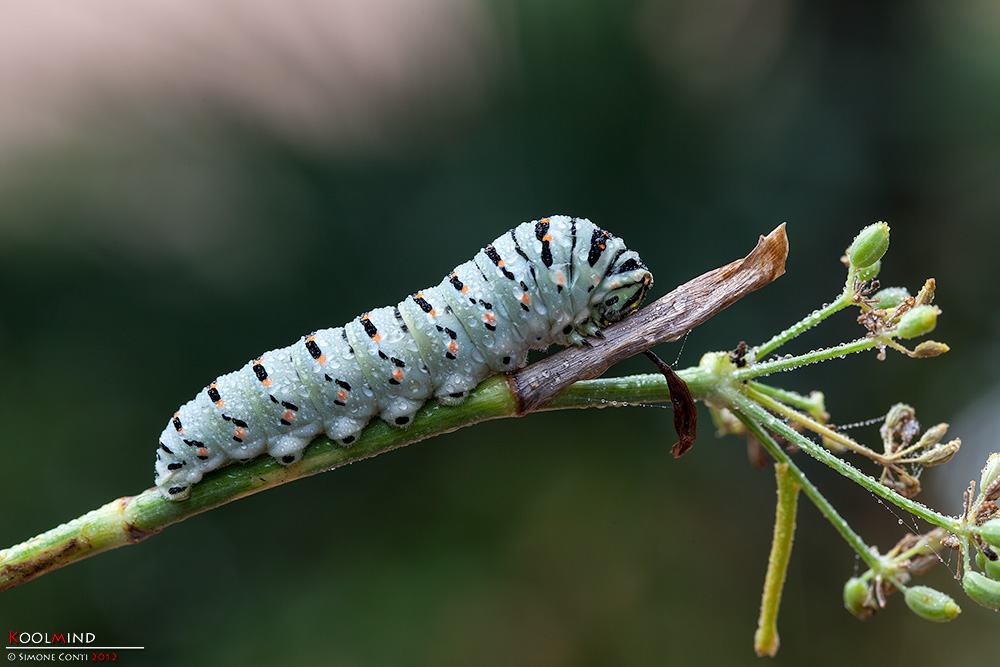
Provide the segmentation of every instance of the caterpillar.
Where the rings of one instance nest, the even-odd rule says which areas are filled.
[[[398,304],[367,311],[344,326],[313,331],[290,346],[266,352],[234,372],[220,376],[174,413],[158,440],[154,482],[165,499],[184,500],[204,474],[234,461],[245,462],[266,452],[282,465],[298,462],[310,440],[322,433],[340,445],[349,446],[369,421],[377,415],[390,424],[405,428],[421,406],[434,397],[442,404],[457,405],[487,376],[523,367],[529,349],[543,349],[553,343],[577,345],[636,309],[652,284],[652,276],[638,256],[618,238],[585,219],[553,216],[518,225],[479,251],[473,259],[458,266],[437,285],[409,295]]]

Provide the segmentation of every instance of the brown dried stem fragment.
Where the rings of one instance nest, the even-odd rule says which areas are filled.
[[[761,236],[756,247],[746,257],[701,275],[678,287],[652,304],[603,331],[603,340],[589,340],[590,346],[569,348],[513,373],[508,383],[519,402],[519,414],[523,415],[539,409],[561,390],[578,381],[599,377],[613,364],[651,348],[656,344],[674,341],[744,296],[768,284],[783,274],[788,248],[784,222],[766,236]]]

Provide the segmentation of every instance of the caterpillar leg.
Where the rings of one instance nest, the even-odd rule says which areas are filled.
[[[269,442],[267,451],[277,462],[287,466],[297,462],[301,459],[304,449],[308,445],[312,438],[305,439],[289,434],[277,438]]]

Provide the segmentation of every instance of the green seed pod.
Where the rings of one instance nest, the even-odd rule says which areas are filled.
[[[936,288],[936,282],[934,278],[928,278],[914,299],[915,305],[928,305],[932,303]]]
[[[996,517],[986,522],[979,527],[980,535],[983,540],[994,547],[1000,548],[1000,517]]]
[[[929,333],[936,327],[936,319],[941,310],[935,306],[923,305],[912,308],[902,315],[897,328],[897,332],[900,337],[905,339],[909,339]]]
[[[932,466],[941,464],[950,460],[959,450],[961,443],[960,439],[956,439],[948,443],[941,443],[926,451],[915,461],[918,463],[925,466]]]
[[[878,301],[878,307],[882,309],[889,309],[897,306],[910,296],[906,288],[900,287],[888,287],[876,292],[872,298]]]
[[[884,222],[878,222],[863,229],[853,241],[848,251],[848,256],[852,267],[857,268],[869,267],[879,261],[886,251],[889,244],[889,225]]]
[[[989,578],[982,573],[971,570],[967,570],[964,575],[962,580],[962,584],[968,596],[981,605],[996,610],[1000,610],[1000,582]]]
[[[985,574],[991,579],[995,581],[1000,581],[1000,560],[992,561],[984,556],[984,563],[982,567]]]
[[[992,561],[987,558],[983,553],[977,551],[976,561],[981,570],[991,579],[1000,581],[1000,560]]]
[[[1000,453],[991,453],[982,471],[980,486],[981,491],[987,488],[996,480],[1000,477]]]
[[[918,441],[917,446],[921,448],[925,448],[937,445],[947,432],[948,427],[948,423],[940,423],[927,429]]]
[[[951,597],[941,592],[926,586],[912,586],[905,591],[905,601],[908,607],[915,613],[925,619],[936,622],[944,622],[952,620],[962,611]]]
[[[880,428],[880,433],[883,439],[891,438],[893,433],[903,425],[915,419],[915,410],[907,404],[903,403],[897,403],[892,405],[887,413],[882,426]]]
[[[867,267],[859,268],[857,276],[860,282],[864,282],[872,280],[879,274],[881,267],[881,261],[877,261]]]
[[[948,352],[950,348],[945,344],[934,341],[923,341],[914,348],[913,353],[913,358],[932,358]]]
[[[859,578],[853,577],[845,583],[843,591],[844,606],[848,611],[861,620],[866,620],[872,617],[876,610],[866,605],[866,602],[869,596],[869,586]]]

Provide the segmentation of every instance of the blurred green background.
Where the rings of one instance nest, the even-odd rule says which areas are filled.
[[[692,332],[677,363],[695,365],[703,351],[759,342],[835,295],[844,279],[838,258],[859,228],[877,219],[890,221],[893,237],[881,278],[914,289],[934,275],[944,315],[934,336],[954,348],[944,358],[920,361],[864,355],[774,379],[788,389],[825,391],[834,422],[877,418],[896,400],[912,403],[926,424],[954,420],[995,383],[1000,363],[995,295],[1000,247],[1000,5],[988,0],[857,3],[742,0],[423,0],[251,2],[95,0],[84,9],[53,2],[10,2],[0,9],[0,425],[0,548],[151,485],[154,442],[171,412],[211,379],[260,353],[431,284],[517,222],[557,213],[589,217],[636,248],[657,277],[652,296],[750,251],[758,235],[787,220],[791,249],[787,275]],[[715,438],[705,411],[697,447],[673,461],[670,410],[637,407],[539,415],[485,424],[268,492],[186,521],[145,542],[67,567],[0,596],[0,630],[94,632],[103,644],[147,646],[122,664],[541,665],[759,664],[751,648],[773,517],[773,475],[750,468],[741,441]],[[857,560],[804,500],[780,623],[779,664],[956,663],[997,653],[997,617],[964,597],[943,566],[924,580],[957,596],[966,613],[950,625],[931,625],[910,614],[897,595],[876,619],[861,624],[841,608],[841,588]],[[802,463],[862,534],[885,550],[913,523],[804,459]],[[965,445],[948,475],[926,474],[924,500],[952,512],[995,443],[988,438]],[[800,351],[853,338],[861,331],[847,315],[794,343]],[[616,372],[651,372],[650,364],[631,359]],[[680,345],[657,350],[673,361]]]

